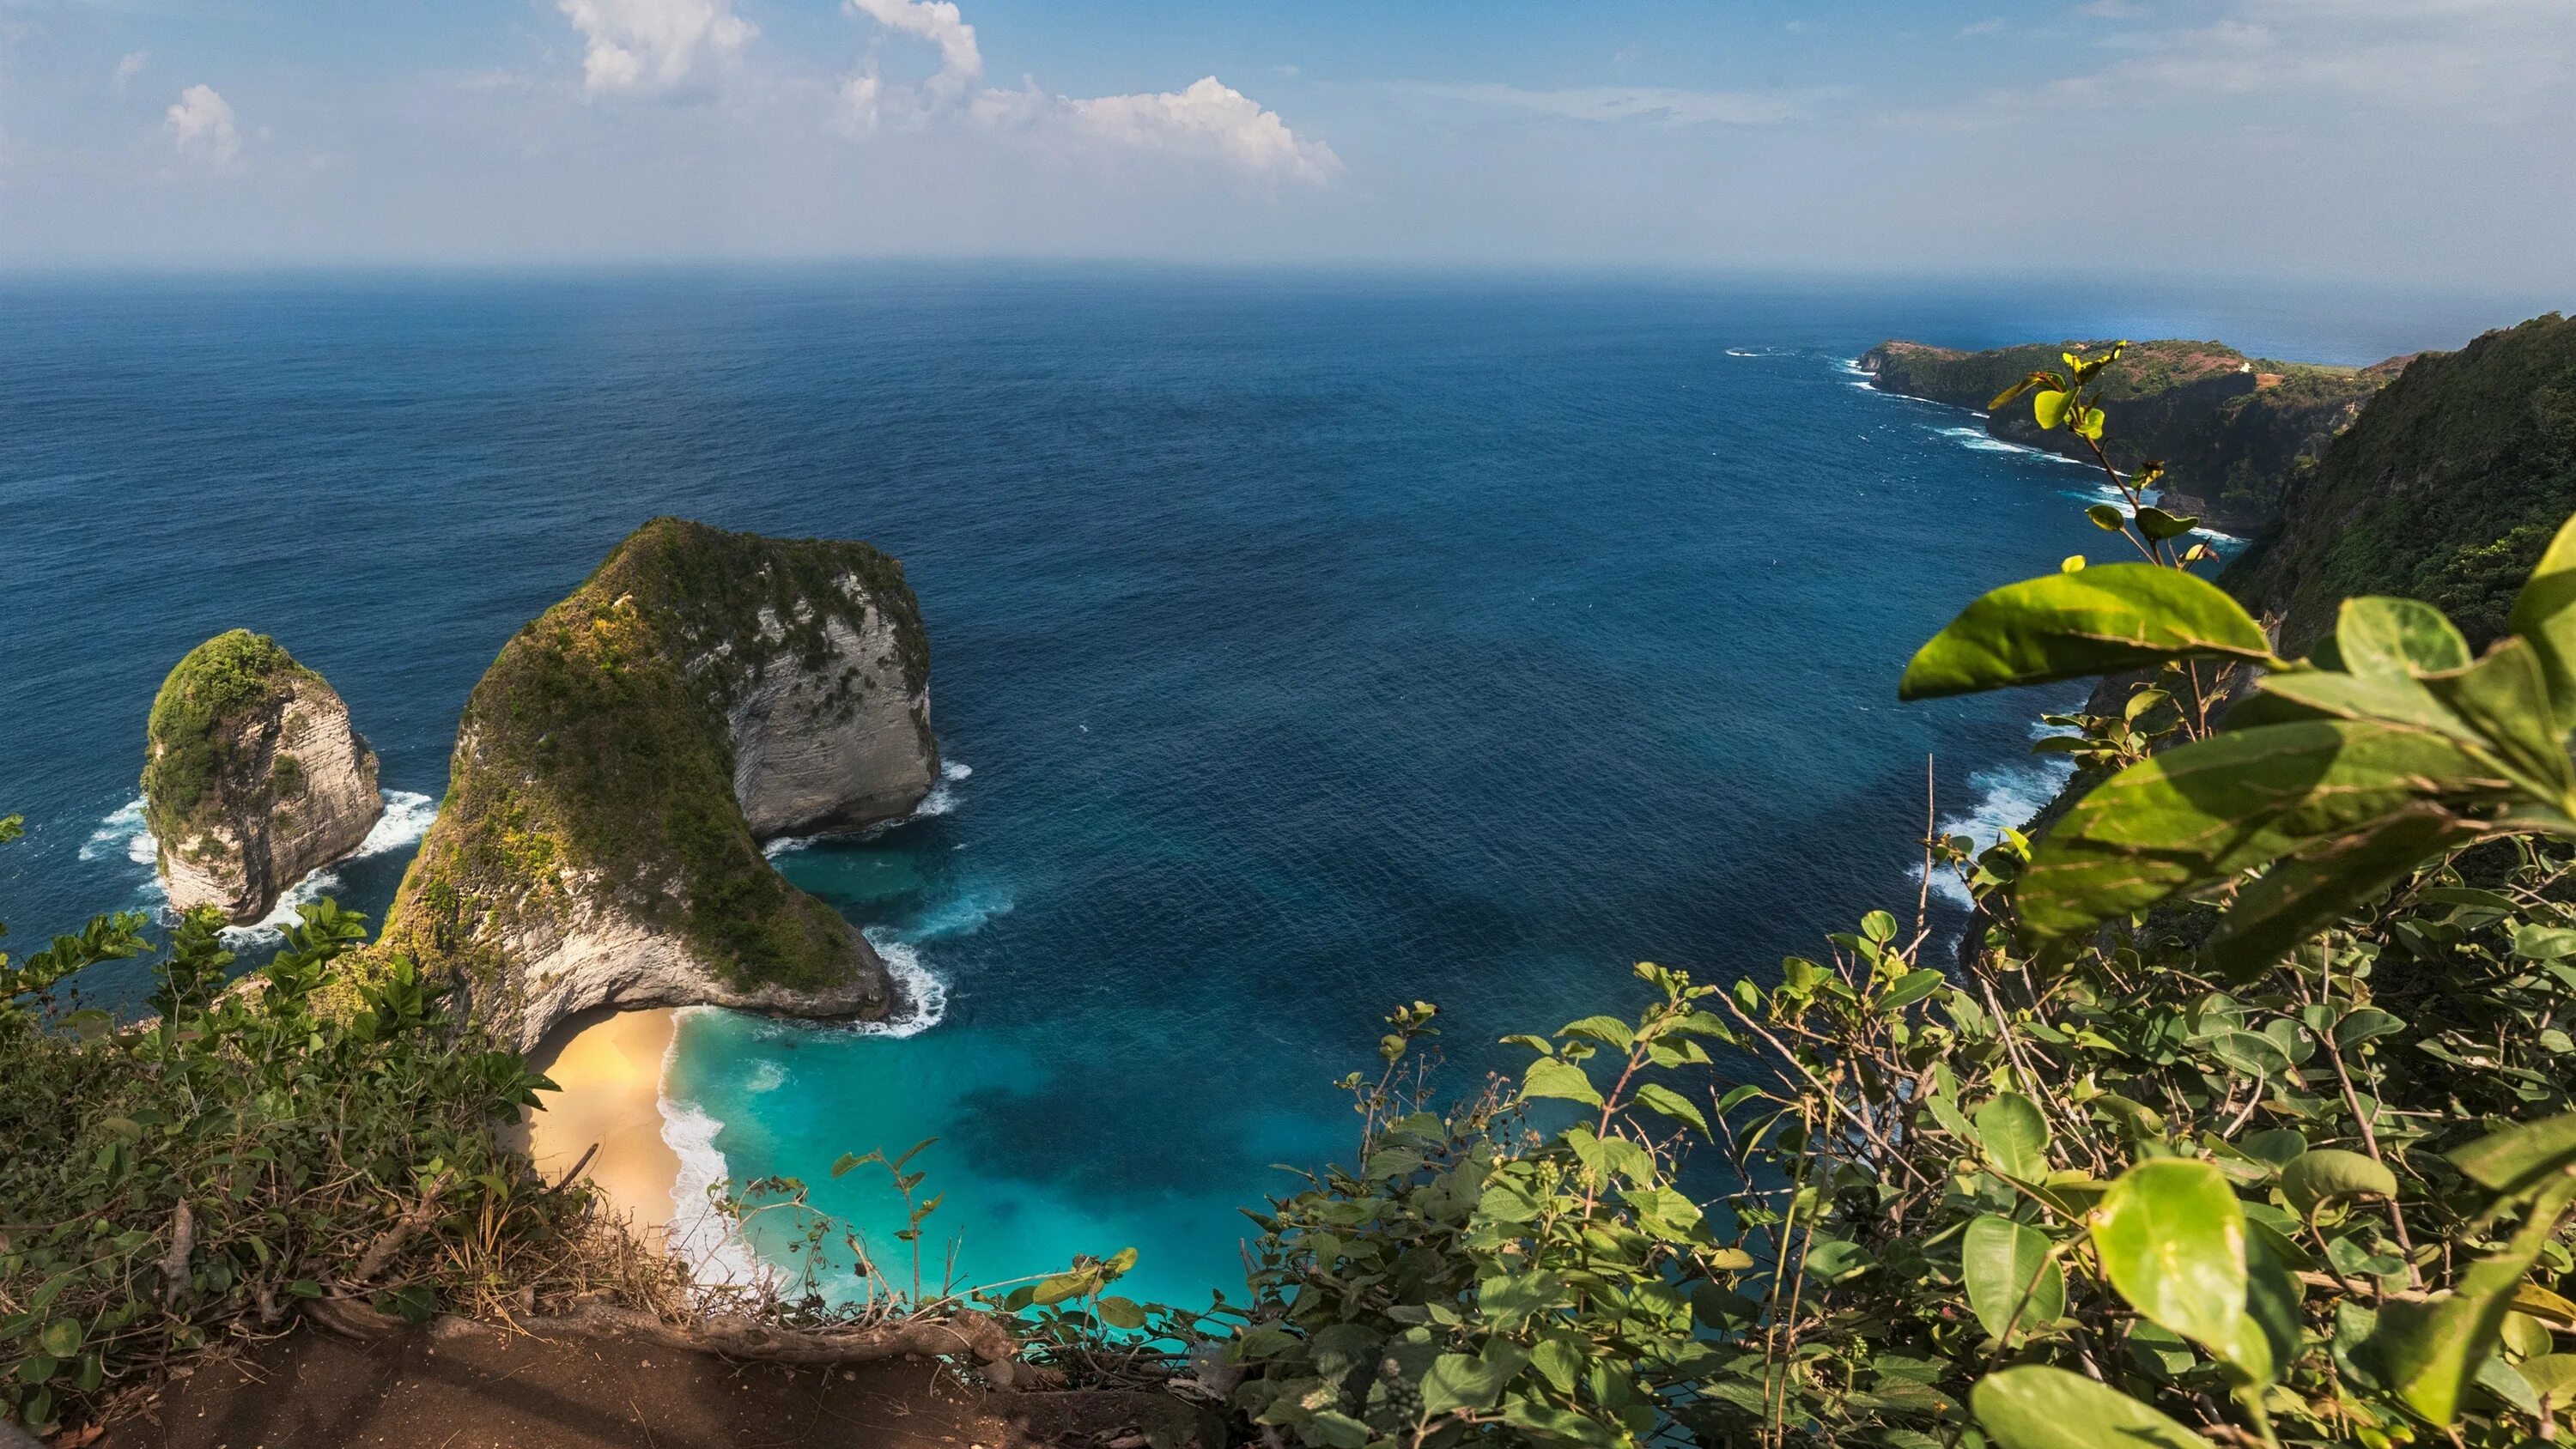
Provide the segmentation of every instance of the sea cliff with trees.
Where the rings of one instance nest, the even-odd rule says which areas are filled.
[[[1955,953],[1926,890],[1823,936],[1813,952],[1723,986],[1641,963],[1634,999],[1508,1039],[1524,1066],[1477,1084],[1438,1076],[1436,1004],[1397,1005],[1368,1068],[1349,1075],[1359,1150],[1253,1213],[1244,1285],[1207,1305],[1137,1302],[1117,1290],[1144,1243],[1032,1269],[1021,1284],[949,1285],[917,1267],[940,1201],[909,1152],[852,1152],[830,1171],[879,1174],[915,1208],[903,1243],[868,1243],[813,1209],[795,1179],[732,1184],[724,1211],[800,1223],[801,1260],[759,1286],[707,1287],[637,1247],[576,1182],[537,1177],[506,1133],[545,1085],[525,1067],[526,994],[495,987],[536,961],[512,915],[576,890],[659,892],[622,909],[687,943],[706,989],[830,983],[829,931],[762,875],[753,699],[834,721],[889,703],[927,762],[927,645],[891,562],[857,544],[781,544],[657,522],[509,647],[469,706],[446,841],[416,862],[383,937],[327,901],[309,908],[274,960],[235,981],[214,913],[109,916],[1,967],[0,1403],[40,1432],[113,1418],[173,1369],[302,1326],[363,1339],[518,1330],[746,1361],[843,1366],[920,1354],[1003,1394],[1151,1395],[1170,1415],[1120,1405],[1140,1441],[1415,1447],[1486,1443],[1937,1446],[2521,1444],[2565,1435],[2576,1390],[2576,1109],[2567,1068],[2576,994],[2576,325],[2552,315],[2380,376],[2291,373],[2207,347],[2062,347],[1962,368],[1951,397],[2102,471],[2104,556],[1976,597],[1888,680],[1904,699],[2103,677],[2124,681],[2071,745],[2086,767],[2044,832],[1922,840],[1926,875],[1953,872],[1981,909]],[[2283,464],[2276,529],[2215,583],[2172,439]],[[120,1021],[70,998],[84,969],[139,956],[158,973],[149,1020]]]

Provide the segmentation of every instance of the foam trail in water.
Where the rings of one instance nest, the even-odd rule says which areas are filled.
[[[951,759],[942,764],[940,780],[909,815],[900,820],[883,823],[861,832],[854,838],[865,839],[909,821],[948,814],[956,808],[957,799],[950,785],[964,780],[973,773],[972,766]],[[824,836],[777,837],[762,846],[764,856],[772,859],[811,847]]]
[[[657,1099],[662,1118],[661,1137],[681,1164],[671,1189],[673,1212],[665,1234],[667,1246],[702,1284],[756,1287],[776,1279],[775,1270],[764,1264],[734,1229],[734,1224],[711,1206],[710,1189],[730,1179],[729,1165],[715,1142],[724,1124],[695,1103],[675,1100],[667,1091],[672,1063],[689,1016],[714,1008],[692,1007],[679,1011],[662,1067],[663,1090]]]
[[[1998,842],[2004,829],[2020,829],[2057,794],[2074,772],[2073,762],[2062,756],[2040,756],[2005,763],[1972,773],[1967,784],[1977,795],[1976,803],[1965,812],[1939,818],[1937,828],[1942,835],[1969,835],[1978,853]],[[1954,870],[1936,867],[1931,882],[1933,894],[1964,910],[1975,904]],[[2034,739],[2059,732],[2035,721],[2032,732]],[[1909,873],[1913,880],[1923,880],[1923,868],[1918,860]]]
[[[898,1010],[881,1021],[851,1023],[848,1029],[862,1035],[908,1038],[933,1028],[944,1019],[947,1002],[947,985],[925,967],[915,946],[874,928],[863,932],[882,959],[897,990]]]
[[[77,853],[80,860],[95,861],[121,853],[128,861],[147,869],[137,888],[140,899],[155,909],[166,906],[167,892],[157,873],[157,842],[144,821],[144,800],[137,798],[105,817]],[[437,815],[437,803],[424,793],[384,790],[384,812],[348,859],[363,859],[414,845],[424,837]],[[327,867],[310,873],[285,891],[269,914],[257,922],[227,927],[222,934],[228,945],[236,946],[281,938],[283,928],[297,921],[300,908],[337,890],[343,883],[334,871]]]

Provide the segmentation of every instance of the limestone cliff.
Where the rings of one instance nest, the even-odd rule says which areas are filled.
[[[2268,527],[2278,516],[2282,494],[2360,414],[2364,404],[2403,369],[2405,357],[2358,369],[2254,359],[2222,343],[2165,340],[2134,343],[2106,376],[2103,394],[2116,422],[2107,442],[2114,464],[2125,470],[2151,458],[2166,463],[2165,506],[2233,532],[2250,533]],[[2101,342],[2026,345],[1973,353],[1891,340],[1865,353],[1858,362],[1879,389],[1980,411],[2002,389],[2036,369],[2060,367],[2062,351],[2099,348]],[[2079,439],[2063,431],[2042,432],[2026,405],[1997,412],[1984,423],[1992,437],[2090,462],[2092,457]]]
[[[801,1015],[877,1017],[895,1004],[883,962],[829,906],[786,883],[763,856],[761,842],[784,835],[849,830],[909,813],[938,779],[937,747],[929,725],[927,640],[899,563],[864,543],[762,538],[669,518],[650,521],[620,545],[583,585],[512,638],[472,693],[459,730],[447,800],[398,892],[379,949],[407,954],[466,989],[476,1015],[525,1048],[566,1016],[592,1007],[715,1004]]]
[[[320,675],[300,664],[270,638],[235,629],[209,640],[186,655],[164,680],[150,715],[143,786],[147,824],[156,838],[158,870],[174,907],[214,906],[235,922],[256,921],[271,912],[281,894],[304,876],[355,851],[384,810],[374,755],[352,729],[347,706]]]

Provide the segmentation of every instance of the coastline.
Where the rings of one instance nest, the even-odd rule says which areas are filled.
[[[670,1228],[683,1164],[679,1153],[666,1141],[662,1081],[677,1034],[678,1008],[585,1013],[529,1056],[530,1067],[553,1080],[561,1091],[542,1095],[546,1106],[524,1114],[525,1144],[538,1171],[553,1179],[571,1170],[596,1143],[597,1150],[582,1171],[615,1212],[625,1216],[639,1233],[658,1236]]]

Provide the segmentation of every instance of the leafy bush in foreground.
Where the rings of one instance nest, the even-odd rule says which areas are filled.
[[[1443,1112],[1408,1063],[1432,1016],[1420,1003],[1392,1017],[1386,1076],[1360,1089],[1362,1153],[1260,1216],[1253,1320],[1233,1337],[1234,1406],[1266,1435],[1334,1449],[1467,1443],[1964,1446],[2517,1444],[2559,1435],[2576,1388],[2567,1218],[2576,1183],[2567,1022],[2576,1017],[2576,800],[2564,721],[2576,720],[2576,522],[2525,585],[2512,639],[2477,661],[2427,605],[2359,598],[2318,660],[2280,660],[2261,624],[2188,570],[2211,555],[2149,497],[2157,470],[2112,470],[2095,392],[2118,349],[2025,380],[2040,422],[2086,441],[2127,503],[2092,513],[2139,549],[2141,563],[2066,569],[1981,598],[1917,656],[1902,686],[1909,698],[2144,669],[2155,673],[2120,715],[2063,717],[2097,785],[2037,843],[1926,839],[1927,865],[1957,868],[1981,909],[1956,973],[1932,965],[1923,900],[1911,929],[1875,911],[1823,961],[1788,959],[1774,988],[1743,980],[1724,993],[1642,966],[1661,997],[1634,1021],[1596,1015],[1516,1043],[1537,1053],[1524,1074]],[[2246,665],[2270,671],[2241,703]]]
[[[580,1208],[577,1195],[547,1195],[496,1135],[541,1084],[518,1058],[459,1033],[407,967],[355,989],[338,977],[335,959],[364,936],[362,919],[325,901],[309,908],[274,959],[239,989],[226,991],[219,915],[190,913],[167,939],[149,1024],[121,1028],[96,1009],[49,1017],[52,992],[85,967],[151,950],[140,912],[103,918],[17,963],[0,962],[0,1325],[0,1410],[39,1430],[127,1379],[238,1332],[277,1328],[304,1301],[348,1298],[419,1322],[440,1306],[510,1293],[531,1274],[524,1252],[561,1236]],[[316,1009],[319,994],[350,991],[349,1009]],[[0,841],[16,835],[16,817],[0,823]]]

